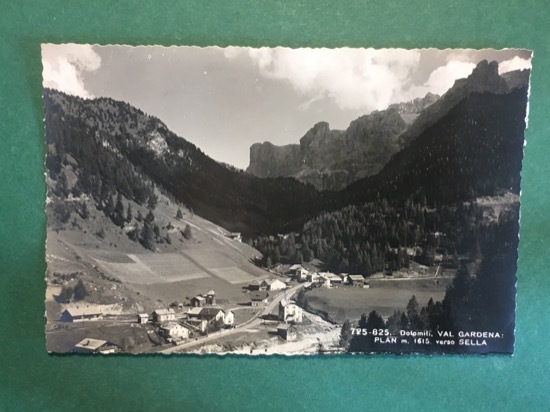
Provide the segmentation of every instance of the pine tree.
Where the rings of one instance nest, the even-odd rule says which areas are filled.
[[[122,201],[122,197],[120,193],[120,191],[117,196],[116,203],[114,208],[112,220],[118,226],[123,227],[124,225],[125,220],[124,215],[124,207]]]
[[[183,232],[183,235],[185,239],[190,240],[192,237],[192,232],[191,228],[189,224],[187,224]]]
[[[146,220],[140,234],[140,241],[143,246],[147,249],[152,250],[154,249],[154,234],[153,230],[150,225]]]
[[[296,304],[301,307],[304,308],[306,308],[307,304],[307,300],[304,288],[300,288],[296,296]]]
[[[150,210],[154,210],[157,204],[157,199],[156,194],[155,196],[154,193],[148,198],[148,207]]]
[[[57,298],[60,304],[61,303],[69,303],[73,295],[73,288],[69,286],[64,286],[61,291]]]
[[[68,195],[68,180],[65,171],[61,171],[61,172],[58,176],[57,182],[56,185],[56,191],[55,189],[56,194],[60,197],[66,198]]]
[[[178,208],[175,218],[176,216],[176,220],[177,218],[178,220],[183,218],[183,216],[182,212],[180,208]]]
[[[77,300],[81,300],[88,296],[90,294],[81,278],[77,283],[74,288],[74,299]]]
[[[104,215],[110,218],[113,214],[114,208],[114,204],[111,194],[107,195],[107,201],[104,208]]]
[[[409,325],[412,330],[421,329],[419,311],[419,305],[415,295],[413,295],[409,301],[406,308],[406,313],[409,321]]]
[[[129,202],[128,204],[126,218],[126,222],[129,223],[132,221],[132,210],[131,205]]]
[[[80,215],[84,220],[88,219],[89,215],[89,211],[85,202],[82,202],[80,206]]]

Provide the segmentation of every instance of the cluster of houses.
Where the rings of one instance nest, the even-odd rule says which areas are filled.
[[[368,288],[369,284],[361,274],[353,275],[344,273],[340,274],[336,274],[328,272],[322,272],[310,271],[299,264],[295,264],[288,269],[286,273],[288,276],[300,282],[310,282],[317,285],[328,288],[338,287],[344,285],[354,286],[355,287]]]
[[[154,310],[150,319],[149,314],[138,314],[138,323],[147,323],[151,320],[153,324],[158,325],[158,334],[168,341],[177,341],[190,338],[193,333],[205,334],[208,330],[217,330],[223,328],[229,328],[234,326],[234,313],[229,310],[224,310],[218,307],[204,306],[193,306],[185,313],[178,313],[172,308]]]
[[[284,290],[288,287],[286,283],[278,279],[266,279],[261,281],[257,280],[251,282],[248,286],[250,301],[250,305],[253,307],[260,307],[264,306],[269,303],[270,292]]]
[[[205,294],[200,294],[195,296],[190,300],[191,306],[196,307],[203,307],[208,305],[212,306],[216,305],[216,300],[215,293],[212,289]]]
[[[250,291],[272,291],[283,290],[287,288],[287,284],[279,279],[266,279],[262,281],[256,280],[252,282],[247,286]]]

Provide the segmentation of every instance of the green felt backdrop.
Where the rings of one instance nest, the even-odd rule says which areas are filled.
[[[550,9],[545,1],[514,0],[466,1],[417,0],[353,1],[164,1],[10,1],[0,1],[0,410],[311,410],[459,410],[542,410],[549,407],[550,393],[547,367],[550,358],[548,257],[546,253],[550,230],[548,135],[550,124]],[[534,49],[529,122],[523,172],[520,257],[518,279],[516,354],[512,357],[502,356],[440,357],[411,356],[299,357],[200,357],[118,356],[109,358],[47,355],[43,330],[45,199],[40,43],[59,42],[146,44],[277,46],[431,47],[517,47]]]

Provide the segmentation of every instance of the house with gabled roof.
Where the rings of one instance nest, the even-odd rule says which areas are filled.
[[[248,285],[248,289],[251,291],[259,291],[261,287],[262,283],[263,282],[258,280],[254,280]]]
[[[221,320],[223,323],[225,316],[225,311],[220,308],[210,307],[203,307],[196,317],[199,319],[203,319],[207,320],[209,324],[212,324],[216,322]]]
[[[262,287],[265,287],[265,290],[269,291],[282,290],[286,289],[287,285],[285,283],[278,279],[267,279],[262,282],[262,284],[260,290],[262,290]]]
[[[292,341],[296,340],[297,336],[297,329],[294,325],[286,323],[282,323],[277,326],[277,332],[284,340],[288,341]]]
[[[137,322],[140,324],[146,324],[149,320],[149,315],[146,313],[141,313],[137,315]]]
[[[207,299],[201,295],[197,295],[190,299],[191,306],[196,307],[202,307],[206,305],[207,303]]]
[[[266,291],[255,291],[250,294],[251,304],[251,306],[258,307],[258,306],[262,306],[268,303],[269,299],[269,293]]]
[[[349,275],[348,278],[348,284],[357,287],[364,287],[365,283],[365,278],[361,275]]]
[[[180,324],[176,322],[169,322],[160,325],[159,330],[159,335],[164,337],[166,339],[180,340],[189,338],[189,329]]]
[[[118,351],[118,347],[115,345],[107,341],[91,338],[86,338],[74,345],[73,352],[86,353],[92,353],[109,354],[114,353]]]
[[[167,308],[169,309],[157,309],[152,313],[153,321],[156,323],[162,323],[176,320],[176,315],[175,311],[171,308]]]
[[[103,313],[94,306],[90,307],[85,306],[81,307],[77,307],[69,308],[62,312],[60,319],[61,321],[70,322],[94,321],[103,319]]]
[[[304,267],[300,264],[295,264],[291,266],[290,267],[287,272],[290,276],[301,282],[306,281],[309,273],[309,271]]]
[[[296,301],[283,299],[279,304],[279,319],[286,323],[301,323],[303,320],[303,309],[294,302]]]

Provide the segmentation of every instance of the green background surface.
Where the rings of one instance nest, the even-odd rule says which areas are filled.
[[[550,79],[550,8],[545,1],[425,1],[323,1],[274,2],[246,0],[217,2],[199,1],[112,2],[108,1],[0,1],[0,326],[0,410],[270,410],[548,410],[550,401],[549,375],[550,353],[549,291],[547,243],[550,232],[550,212],[548,148]],[[529,48],[535,52],[531,82],[530,112],[523,172],[520,255],[518,279],[516,355],[512,356],[360,356],[308,357],[124,356],[108,357],[54,356],[46,354],[44,332],[44,284],[45,198],[40,46],[42,42],[205,45],[352,47],[416,47]]]

